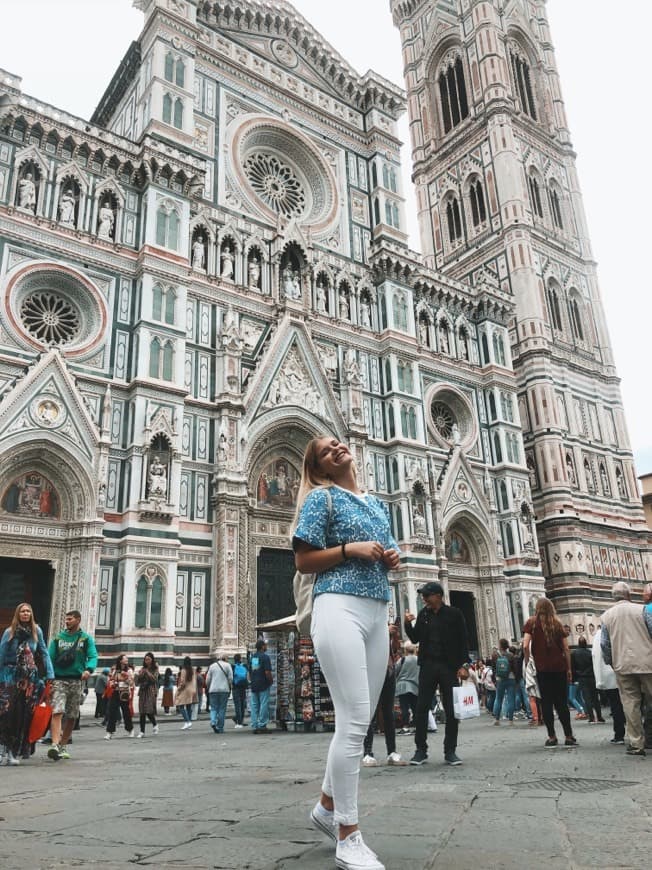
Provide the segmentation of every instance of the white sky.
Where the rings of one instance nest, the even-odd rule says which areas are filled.
[[[647,156],[647,88],[650,84],[649,59],[649,34],[652,30],[652,4],[647,0],[620,0],[615,14],[612,0],[548,0],[547,6],[583,193],[619,373],[622,378],[625,407],[639,474],[652,471],[652,404],[647,397],[644,347],[652,337],[652,307],[649,274],[644,265],[646,246],[651,243],[648,205],[652,202],[652,175],[643,170]],[[28,5],[10,0],[0,0],[0,67],[23,77],[23,90],[30,95],[88,119],[131,41],[139,36],[143,14],[131,8],[131,0],[30,0]],[[370,68],[403,86],[400,42],[389,12],[389,0],[294,0],[294,5],[360,74]],[[415,219],[410,215],[411,245],[418,248]],[[404,155],[407,182],[409,151],[406,147]],[[401,125],[402,136],[407,141],[407,126]]]

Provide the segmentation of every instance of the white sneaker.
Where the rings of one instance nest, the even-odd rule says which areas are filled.
[[[365,755],[362,761],[362,765],[366,767],[373,767],[378,766],[378,761],[374,756],[370,755]]]
[[[313,826],[318,830],[336,842],[339,825],[334,820],[334,813],[327,811],[319,801],[310,813],[310,819]]]
[[[128,736],[129,738],[133,738],[136,736],[134,730],[132,729],[129,733],[128,731]]]
[[[137,734],[137,738],[143,738],[145,737],[145,733],[141,731]]]
[[[7,765],[12,766],[16,766],[21,764],[20,759],[14,755],[11,751],[7,751],[6,757],[7,759]]]
[[[111,733],[107,733],[104,735],[104,739],[106,740],[110,740],[112,739],[112,735]]]
[[[404,761],[401,755],[397,752],[393,752],[388,755],[387,764],[391,766],[406,766],[409,762]]]
[[[153,728],[153,734],[156,735],[159,733],[159,727],[158,725],[154,725]]]
[[[181,729],[182,730],[186,730],[191,728],[192,727],[192,723],[190,722],[185,722]]]
[[[337,841],[335,865],[342,870],[385,870],[384,866],[378,859],[374,852],[365,845],[360,831],[355,831],[344,839]]]
[[[235,729],[243,729],[243,725],[241,724],[235,724]]]

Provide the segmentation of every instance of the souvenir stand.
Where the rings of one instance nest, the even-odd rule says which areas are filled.
[[[275,721],[282,730],[320,731],[334,729],[334,712],[329,690],[316,657],[310,637],[299,637],[294,616],[257,626],[258,634],[263,636],[267,644],[267,652],[271,660],[274,682],[270,694],[270,721]]]

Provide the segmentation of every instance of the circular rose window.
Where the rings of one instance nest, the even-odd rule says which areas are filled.
[[[230,179],[238,189],[240,194],[249,204],[252,212],[264,215],[275,222],[280,216],[286,219],[294,218],[310,225],[315,232],[325,231],[338,217],[337,183],[329,163],[311,140],[281,120],[263,116],[240,116],[230,134],[232,158]]]
[[[27,346],[41,350],[57,346],[68,356],[80,356],[93,351],[104,338],[108,318],[106,301],[96,287],[82,274],[63,264],[49,263],[34,263],[21,266],[8,280],[4,294],[2,317],[15,334]]]
[[[450,447],[456,444],[468,450],[474,443],[478,436],[478,431],[475,416],[469,399],[460,391],[453,387],[442,385],[433,385],[426,395],[426,406],[429,410],[428,419],[428,426],[435,440],[443,446]]]

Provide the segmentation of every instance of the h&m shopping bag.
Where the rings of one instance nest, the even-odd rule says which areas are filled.
[[[481,716],[477,691],[473,684],[467,684],[462,686],[453,688],[454,714],[456,719],[460,721]]]

